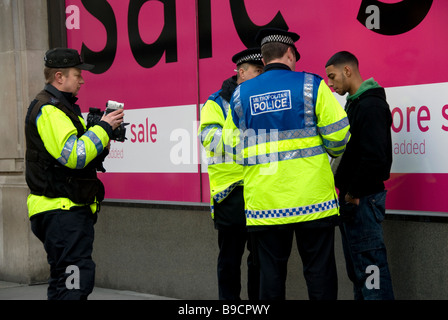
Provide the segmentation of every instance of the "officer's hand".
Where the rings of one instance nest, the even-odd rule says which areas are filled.
[[[113,130],[114,130],[121,125],[120,124],[123,122],[124,113],[123,109],[118,109],[106,115],[107,114],[104,114],[101,120],[106,122],[110,124]]]

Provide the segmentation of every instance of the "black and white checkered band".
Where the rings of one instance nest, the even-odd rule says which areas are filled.
[[[270,35],[265,37],[264,37],[261,42],[261,46],[262,46],[267,43],[273,42],[277,42],[284,43],[290,45],[294,45],[294,42],[292,38],[287,36],[281,35]]]
[[[238,65],[246,62],[253,61],[260,61],[261,63],[262,57],[261,53],[255,53],[253,54],[249,54],[251,55],[244,56],[237,60],[236,65]]]

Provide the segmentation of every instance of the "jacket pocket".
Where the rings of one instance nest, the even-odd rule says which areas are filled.
[[[374,214],[377,221],[381,223],[384,220],[385,216],[385,205],[386,195],[387,191],[383,191],[372,196],[368,199],[369,204]]]
[[[99,179],[86,179],[71,177],[69,177],[65,186],[65,190],[68,194],[68,198],[74,202],[80,204],[89,204],[95,202],[95,197],[100,196],[97,198],[104,198],[104,187]],[[99,202],[104,199],[98,199]],[[101,197],[101,192],[103,194]]]

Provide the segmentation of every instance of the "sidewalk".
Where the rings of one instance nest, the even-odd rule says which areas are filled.
[[[46,284],[28,285],[2,281],[0,281],[0,300],[47,300],[46,294],[48,285]],[[118,290],[95,287],[92,293],[88,298],[90,300],[175,300],[175,299],[166,297],[123,290]]]

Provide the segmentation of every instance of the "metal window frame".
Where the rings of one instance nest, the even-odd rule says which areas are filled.
[[[65,9],[66,11],[65,1],[57,0],[47,0],[48,29],[49,43],[49,48],[63,47],[66,48],[67,46],[67,31],[65,26],[66,16]]]

